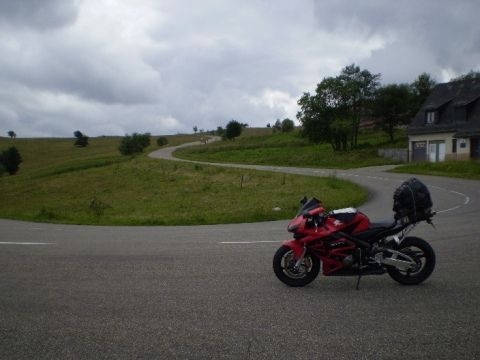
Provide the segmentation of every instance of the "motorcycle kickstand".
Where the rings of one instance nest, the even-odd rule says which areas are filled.
[[[361,249],[358,249],[359,256],[358,265],[358,274],[356,286],[356,290],[359,290],[359,286],[362,274],[361,272],[362,264],[362,258]]]

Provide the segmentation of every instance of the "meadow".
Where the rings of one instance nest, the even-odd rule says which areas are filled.
[[[152,136],[152,144],[144,153],[134,157],[121,156],[118,151],[119,137],[101,137],[90,139],[90,145],[84,149],[73,146],[73,139],[11,139],[0,138],[0,150],[12,145],[18,148],[24,160],[17,175],[0,177],[0,217],[14,219],[44,222],[76,224],[119,225],[189,225],[250,222],[292,218],[298,208],[298,200],[305,195],[316,196],[324,201],[328,208],[357,206],[367,199],[366,191],[353,183],[335,178],[310,177],[258,171],[226,168],[148,158],[146,154],[158,148]],[[169,136],[169,145],[198,140],[199,135]]]
[[[349,151],[333,151],[331,145],[326,143],[314,144],[301,137],[298,131],[287,133],[275,132],[271,129],[246,129],[243,135],[237,139],[214,142],[206,146],[199,146],[180,149],[175,152],[175,156],[185,159],[212,162],[221,162],[283,166],[331,168],[345,169],[379,165],[396,164],[395,161],[378,156],[377,149],[381,147],[392,148],[400,148],[407,147],[407,138],[404,131],[398,130],[396,134],[396,140],[391,144],[384,133],[370,130],[364,131],[360,134],[357,148]]]
[[[453,177],[480,180],[480,161],[448,161],[436,163],[431,163],[427,162],[423,163],[412,163],[400,166],[391,170],[391,172],[402,173],[407,173],[428,175]]]

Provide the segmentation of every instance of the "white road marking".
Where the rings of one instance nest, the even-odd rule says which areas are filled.
[[[277,240],[278,241],[242,241],[220,242],[220,244],[246,244],[263,243],[277,243],[282,242]]]
[[[44,243],[26,242],[0,242],[0,245],[55,245],[55,243]]]
[[[470,202],[470,198],[466,195],[460,192],[455,191],[451,190],[449,191],[452,193],[457,194],[466,198],[465,199],[464,205],[466,205]]]
[[[456,206],[448,209],[436,211],[436,213],[441,213],[455,210],[461,207],[461,205],[458,205]]]

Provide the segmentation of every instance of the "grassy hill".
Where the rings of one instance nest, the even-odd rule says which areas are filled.
[[[421,163],[411,163],[394,168],[391,172],[402,173],[407,173],[429,175],[438,176],[455,177],[460,178],[480,180],[480,161],[470,160],[472,161],[449,161],[434,163],[427,162]]]
[[[347,152],[334,152],[329,144],[312,144],[304,138],[300,137],[298,132],[286,133],[273,133],[273,129],[247,129],[241,137],[232,141],[223,141],[212,143],[206,146],[191,147],[177,150],[174,155],[185,159],[214,162],[223,162],[285,166],[336,168],[344,169],[387,164],[394,164],[394,161],[377,156],[377,148],[382,147],[407,147],[407,138],[404,131],[398,130],[396,136],[397,140],[393,143],[389,142],[387,137],[383,132],[365,131],[360,134],[358,148]]]
[[[152,144],[144,154],[134,157],[122,157],[117,150],[120,141],[119,137],[91,138],[87,148],[77,148],[73,146],[73,139],[11,139],[0,138],[0,151],[14,144],[19,150],[24,160],[17,175],[0,177],[0,217],[5,218],[60,223],[118,225],[183,225],[243,222],[283,219],[293,217],[298,206],[298,200],[304,195],[316,196],[322,199],[328,207],[333,208],[359,204],[366,200],[367,194],[362,188],[349,182],[333,178],[318,178],[248,170],[232,169],[152,159],[145,155],[158,146]],[[197,140],[198,136],[189,135],[168,137],[171,145]],[[277,206],[281,211],[272,211]]]

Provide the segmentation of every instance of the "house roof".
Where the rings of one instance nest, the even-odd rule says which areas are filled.
[[[433,88],[431,93],[413,119],[408,129],[408,134],[423,134],[443,132],[457,132],[456,136],[475,136],[480,133],[480,79],[467,79],[463,80],[439,84]],[[426,112],[435,111],[436,115],[436,119],[434,124],[426,124]]]

